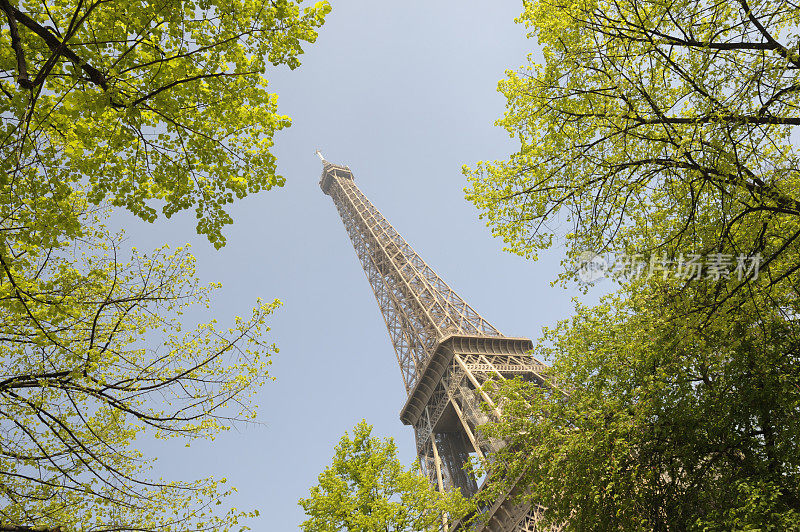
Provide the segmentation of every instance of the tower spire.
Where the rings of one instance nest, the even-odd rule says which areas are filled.
[[[514,376],[544,384],[543,372],[546,366],[527,353],[533,348],[531,339],[505,337],[470,306],[422,259],[357,187],[350,167],[329,163],[317,149],[317,154],[324,163],[320,184],[322,191],[331,197],[338,211],[375,295],[396,354],[407,396],[400,414],[401,422],[414,427],[420,465],[432,484],[441,491],[458,489],[468,497],[479,491],[476,479],[465,471],[464,466],[472,453],[483,460],[501,447],[502,442],[484,437],[478,427],[493,419],[497,420],[501,414],[499,407],[487,393],[485,384]],[[534,531],[538,513],[502,499],[488,511],[485,531]]]

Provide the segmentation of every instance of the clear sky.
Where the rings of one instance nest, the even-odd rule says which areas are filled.
[[[405,398],[399,370],[379,309],[332,201],[317,187],[322,165],[313,152],[318,147],[330,161],[351,166],[358,186],[416,250],[471,305],[506,335],[538,337],[542,328],[570,315],[575,292],[549,285],[558,273],[562,252],[558,247],[534,263],[501,251],[502,243],[492,237],[473,206],[464,200],[461,164],[506,157],[515,147],[514,140],[492,123],[503,114],[504,100],[495,89],[505,70],[521,65],[536,45],[513,20],[522,9],[521,1],[419,1],[391,2],[332,0],[333,8],[316,44],[308,48],[299,70],[276,69],[268,75],[282,111],[292,117],[294,126],[277,135],[275,151],[286,186],[239,201],[231,211],[236,222],[226,230],[228,245],[219,252],[195,235],[191,215],[152,225],[120,215],[115,219],[127,228],[131,244],[143,249],[165,242],[178,245],[191,241],[202,281],[221,281],[212,312],[222,325],[238,314],[247,314],[257,297],[282,299],[285,304],[271,320],[271,336],[281,349],[270,369],[278,381],[266,384],[257,395],[262,426],[247,426],[229,431],[210,443],[190,447],[160,443],[145,448],[160,456],[156,473],[167,478],[225,477],[240,491],[229,503],[239,508],[258,508],[262,517],[249,525],[256,531],[295,531],[304,516],[297,504],[331,459],[335,443],[362,418],[375,425],[375,434],[394,437],[405,463],[414,459],[413,431],[397,419]]]

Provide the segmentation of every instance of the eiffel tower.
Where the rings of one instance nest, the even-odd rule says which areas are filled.
[[[349,167],[330,163],[317,151],[324,165],[319,186],[334,202],[373,290],[393,344],[407,396],[400,413],[400,421],[414,428],[417,452],[422,471],[438,491],[459,489],[466,496],[473,496],[479,489],[476,478],[465,471],[464,466],[473,453],[480,460],[486,460],[503,445],[502,441],[482,437],[479,426],[500,417],[502,412],[484,389],[486,382],[518,376],[544,385],[545,365],[528,354],[533,347],[530,339],[504,336],[451,289],[447,284],[411,247],[389,223],[357,187]],[[508,494],[484,509],[478,530],[482,532],[540,531],[541,508],[513,502]],[[458,530],[459,523],[448,525],[445,520],[445,529]]]

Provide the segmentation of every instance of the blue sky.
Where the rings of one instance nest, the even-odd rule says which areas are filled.
[[[362,418],[373,424],[377,435],[394,437],[405,463],[414,460],[413,431],[397,419],[405,399],[400,374],[380,312],[332,201],[317,186],[322,165],[313,152],[318,147],[330,161],[350,166],[360,188],[428,263],[481,314],[506,335],[537,337],[543,328],[570,314],[575,291],[550,286],[558,272],[563,250],[556,248],[534,263],[501,251],[502,243],[491,236],[474,207],[464,200],[461,164],[506,157],[516,143],[492,123],[503,114],[504,100],[495,87],[506,69],[519,67],[537,46],[513,20],[522,9],[521,2],[414,1],[388,2],[333,0],[333,9],[316,44],[308,48],[299,70],[276,69],[267,75],[279,97],[279,110],[293,118],[293,127],[277,134],[275,151],[286,186],[239,201],[231,210],[235,223],[226,230],[228,246],[218,251],[194,234],[194,221],[190,215],[152,225],[119,214],[116,221],[126,227],[131,243],[142,249],[166,242],[176,246],[191,241],[202,281],[221,281],[212,310],[222,325],[252,308],[256,297],[282,299],[285,304],[271,320],[271,338],[281,347],[270,371],[278,380],[264,385],[257,397],[261,425],[232,429],[212,442],[186,448],[181,444],[146,445],[146,451],[160,455],[156,473],[166,478],[227,477],[239,492],[229,503],[238,508],[258,508],[262,517],[249,525],[256,531],[296,530],[304,515],[296,504],[330,461],[336,441]]]

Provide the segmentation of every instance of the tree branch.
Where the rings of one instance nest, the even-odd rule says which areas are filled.
[[[11,46],[14,51],[17,60],[18,78],[18,84],[25,89],[31,89],[32,85],[28,76],[26,60],[20,38],[16,20],[14,16],[14,9],[10,4],[8,0],[0,0],[0,7],[6,14],[8,21],[11,40]]]
[[[0,532],[64,532],[63,526],[58,526],[51,528],[47,527],[33,526],[28,526],[8,525],[0,524]]]
[[[108,89],[108,80],[100,71],[84,61],[52,32],[47,28],[44,27],[24,13],[9,4],[9,7],[15,19],[43,39],[52,52],[58,56],[64,56],[84,71],[92,82],[106,90]],[[37,78],[33,84],[34,86],[41,83],[45,80]],[[0,0],[0,2],[7,2],[7,0]]]

